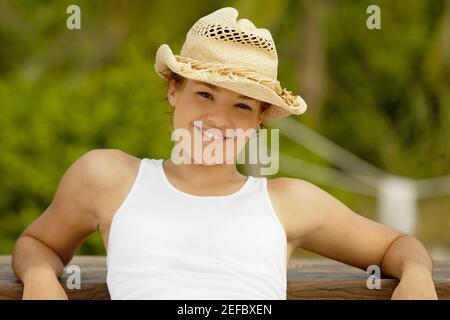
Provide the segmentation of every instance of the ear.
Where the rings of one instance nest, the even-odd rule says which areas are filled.
[[[177,93],[178,93],[175,86],[175,81],[170,79],[169,84],[167,96],[169,103],[172,107],[175,107],[177,98]]]
[[[268,109],[265,110],[261,112],[261,110],[258,115],[258,119],[257,124],[258,122],[258,127],[259,129],[261,125],[265,119],[266,115],[266,112],[264,112]]]
[[[260,129],[261,127],[261,125],[263,121],[262,116],[259,116],[258,118],[257,125],[257,129]]]

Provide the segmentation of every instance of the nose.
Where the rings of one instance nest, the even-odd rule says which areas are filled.
[[[215,103],[209,110],[208,115],[208,122],[214,124],[216,128],[225,128],[229,127],[230,123],[229,113],[226,107],[226,106],[223,105],[219,103]]]

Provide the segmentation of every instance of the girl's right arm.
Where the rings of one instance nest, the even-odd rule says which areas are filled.
[[[26,228],[15,244],[12,260],[12,266],[17,278],[24,283],[23,299],[67,299],[67,295],[57,279],[64,270],[64,266],[69,263],[82,241],[92,233],[98,230],[99,220],[97,215],[98,199],[105,181],[106,172],[105,161],[112,150],[93,150],[85,154],[72,164],[63,176],[58,186],[52,202],[39,218]]]

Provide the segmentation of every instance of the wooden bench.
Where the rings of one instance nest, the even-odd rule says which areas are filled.
[[[328,259],[291,259],[288,266],[287,299],[389,299],[398,282],[398,279],[381,278],[381,289],[368,289],[367,285],[368,273],[362,270]],[[68,265],[79,265],[81,272],[81,289],[68,289],[66,285],[67,279],[71,274],[66,272],[61,276],[60,281],[70,299],[76,299],[99,300],[110,299],[106,282],[106,261],[104,256],[76,256]],[[16,278],[11,268],[11,256],[0,256],[0,300],[9,299],[20,299],[22,295],[22,284]],[[435,261],[435,271],[433,277],[439,299],[450,299],[450,261]]]

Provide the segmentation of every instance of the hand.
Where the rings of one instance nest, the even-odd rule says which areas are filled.
[[[430,270],[424,267],[420,266],[409,266],[404,268],[400,281],[397,286],[392,295],[391,300],[438,300],[438,299],[434,284]]]
[[[55,273],[52,269],[44,268],[41,268],[33,270],[29,270],[23,282],[24,286],[22,300],[68,300],[68,297],[60,283]]]

